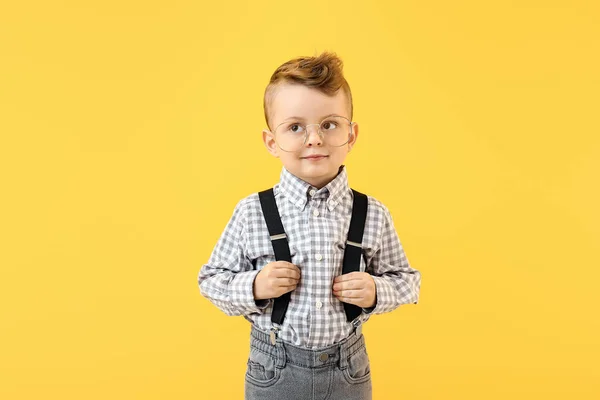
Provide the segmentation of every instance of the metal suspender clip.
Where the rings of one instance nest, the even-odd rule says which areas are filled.
[[[272,329],[271,327],[270,336],[270,341],[272,345],[275,345],[276,343],[277,334],[280,329],[280,327],[279,325],[274,323]]]
[[[284,233],[281,234],[271,235],[270,238],[273,242],[273,240],[286,239],[287,237],[288,236]]]
[[[356,336],[360,336],[362,332],[362,324],[359,315],[359,317],[355,319],[352,323],[354,327],[355,328]]]

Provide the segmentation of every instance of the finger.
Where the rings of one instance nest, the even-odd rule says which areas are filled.
[[[356,304],[354,303],[359,302],[355,299],[347,298],[339,298],[340,302],[351,304]]]
[[[297,284],[293,284],[291,285],[276,285],[275,287],[282,289],[286,291],[292,290],[296,288],[297,286]]]
[[[339,299],[360,299],[365,296],[362,290],[341,290],[339,291],[334,291],[334,295]]]
[[[290,278],[298,280],[300,278],[300,274],[299,271],[291,270],[293,269],[281,268],[283,269],[279,269],[273,270],[273,276],[279,278]]]
[[[278,260],[280,261],[276,261],[275,263],[278,267],[283,268],[297,269],[297,266],[294,264],[290,262],[282,260]]]
[[[298,280],[290,278],[274,278],[272,282],[273,286],[281,286],[279,287],[288,286],[298,286]]]
[[[333,285],[332,289],[335,291],[344,290],[349,290],[353,289],[356,290],[360,290],[364,289],[365,285],[363,280],[350,280],[352,281],[337,282]]]
[[[277,278],[274,283],[275,285],[280,286],[295,286],[298,284],[298,280],[297,279],[289,278]]]
[[[288,287],[284,287],[283,289],[283,293],[286,293],[291,291],[295,289],[297,287],[295,286],[290,286]]]
[[[300,271],[300,269],[295,265],[289,262],[285,261],[277,261],[275,264],[275,268],[284,270],[284,269],[296,271],[299,273]]]
[[[344,303],[358,305],[360,307],[364,299],[358,298],[342,297],[337,299],[339,300],[339,301]]]
[[[333,288],[338,290],[351,289],[361,289],[365,287],[365,281],[361,279],[354,279],[350,281],[338,282],[337,282],[333,284]]]
[[[364,273],[360,272],[352,272],[350,273],[349,273],[337,276],[334,278],[334,282],[343,282],[355,280],[361,280],[363,276]]]

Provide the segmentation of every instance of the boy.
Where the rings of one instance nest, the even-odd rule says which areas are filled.
[[[370,367],[361,326],[372,315],[392,311],[401,304],[418,303],[421,274],[410,267],[387,208],[375,199],[352,190],[348,185],[344,160],[358,138],[358,125],[352,121],[352,99],[349,86],[342,74],[342,61],[334,54],[326,52],[318,56],[293,59],[280,66],[272,76],[264,94],[264,111],[268,128],[262,135],[266,149],[283,163],[280,181],[272,190],[250,195],[238,203],[207,264],[201,268],[198,279],[201,294],[228,315],[242,315],[252,323],[249,354],[245,382],[246,400],[267,399],[299,399],[363,400],[372,398]]]

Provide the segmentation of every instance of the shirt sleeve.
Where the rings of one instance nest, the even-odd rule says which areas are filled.
[[[420,272],[410,266],[402,245],[395,229],[391,214],[384,206],[384,224],[381,239],[381,246],[375,251],[370,264],[371,274],[376,284],[376,302],[374,307],[362,309],[366,314],[380,314],[392,311],[403,304],[417,304],[419,299],[421,276]]]
[[[248,315],[256,313],[262,313],[269,305],[271,300],[254,300],[253,286],[258,270],[254,270],[251,262],[246,255],[246,218],[244,210],[244,202],[240,201],[235,208],[233,214],[215,246],[207,263],[203,265],[198,275],[198,283],[201,294],[209,300],[226,314],[230,316]]]

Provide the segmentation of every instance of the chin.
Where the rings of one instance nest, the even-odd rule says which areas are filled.
[[[309,169],[303,169],[302,172],[304,177],[309,178],[316,179],[329,177],[334,178],[337,174],[338,170],[336,167],[335,169],[329,168],[318,168],[311,169],[313,168]]]

